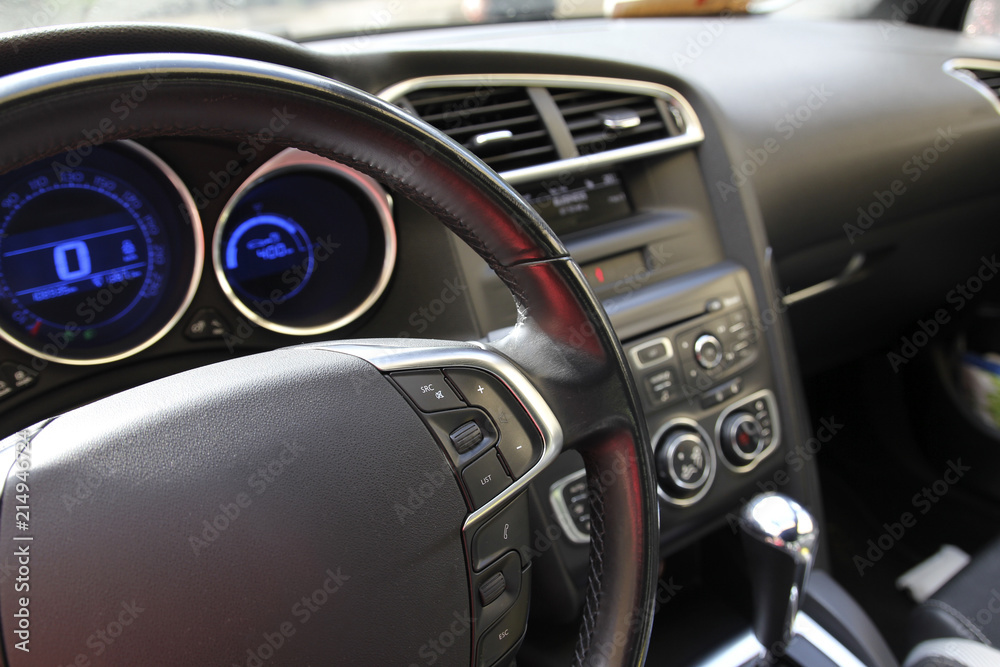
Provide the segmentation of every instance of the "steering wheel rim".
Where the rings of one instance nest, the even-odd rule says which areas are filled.
[[[544,397],[564,429],[565,440],[583,454],[592,492],[591,566],[583,622],[573,664],[636,665],[643,662],[651,628],[658,545],[657,506],[652,459],[636,393],[621,349],[601,306],[561,243],[528,205],[490,169],[430,126],[361,91],[314,74],[272,64],[229,57],[174,54],[145,54],[103,57],[52,65],[0,79],[0,131],[5,138],[0,173],[62,153],[69,144],[85,151],[88,141],[79,142],[80,128],[103,128],[110,100],[152,76],[157,80],[146,101],[101,135],[100,142],[168,135],[240,139],[266,124],[267,115],[279,108],[297,120],[275,136],[274,144],[303,149],[340,161],[382,182],[426,209],[481,255],[511,291],[518,305],[518,325],[491,348],[513,362]],[[625,480],[620,484],[606,485],[601,476],[609,471]],[[3,509],[4,535],[14,515]],[[5,494],[17,481],[10,475]]]

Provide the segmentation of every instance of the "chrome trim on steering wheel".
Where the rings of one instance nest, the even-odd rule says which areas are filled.
[[[558,456],[563,446],[563,432],[560,424],[546,402],[531,383],[515,365],[499,354],[478,343],[474,343],[475,347],[398,347],[346,342],[308,346],[348,354],[367,361],[383,372],[451,367],[467,367],[485,370],[499,378],[511,391],[524,408],[540,432],[542,440],[542,453],[537,463],[496,497],[468,515],[463,525],[463,531],[473,528],[505,505],[523,491],[534,478]]]

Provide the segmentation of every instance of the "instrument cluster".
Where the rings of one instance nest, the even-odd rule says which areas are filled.
[[[108,363],[136,354],[154,344],[176,326],[194,299],[205,268],[206,240],[199,212],[185,183],[162,159],[137,143],[125,141],[95,147],[85,158],[71,152],[0,175],[0,337],[21,350],[44,360],[76,365]],[[238,311],[260,326],[279,333],[302,336],[332,332],[358,319],[376,303],[389,283],[396,257],[396,239],[389,197],[376,182],[338,163],[291,148],[267,161],[238,188],[223,209],[210,244],[210,266],[224,294]]]

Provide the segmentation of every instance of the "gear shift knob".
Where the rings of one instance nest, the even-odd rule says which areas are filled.
[[[776,652],[774,648],[786,646],[791,637],[791,630],[814,558],[818,531],[809,512],[791,498],[777,493],[765,493],[755,497],[742,509],[739,523],[750,573],[753,596],[753,626],[756,637],[769,654]]]

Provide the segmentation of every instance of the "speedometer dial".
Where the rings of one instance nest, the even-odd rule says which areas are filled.
[[[193,202],[175,174],[159,159],[136,144],[124,142],[95,148],[86,156],[67,154],[11,172],[0,179],[0,335],[14,345],[44,359],[74,364],[100,363],[128,356],[152,344],[176,322],[190,301],[204,259],[200,223]]]

